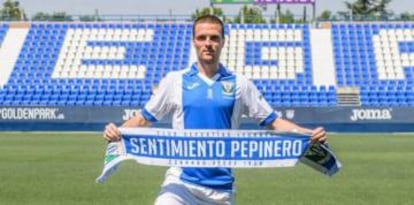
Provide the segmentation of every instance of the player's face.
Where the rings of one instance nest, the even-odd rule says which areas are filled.
[[[195,26],[193,42],[197,53],[198,59],[201,63],[214,64],[218,63],[221,50],[224,45],[224,39],[221,35],[222,28],[220,24],[205,22],[199,23]]]

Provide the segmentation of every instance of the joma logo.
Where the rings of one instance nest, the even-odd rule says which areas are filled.
[[[390,109],[353,109],[352,112],[352,114],[350,118],[351,121],[366,120],[388,120],[392,119],[392,110]]]
[[[139,109],[125,109],[124,111],[124,115],[122,117],[124,121],[129,119],[135,116],[140,113],[141,110]]]

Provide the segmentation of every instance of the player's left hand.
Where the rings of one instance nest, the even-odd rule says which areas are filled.
[[[327,142],[327,136],[326,132],[323,127],[318,127],[314,129],[313,128],[311,135],[311,141],[314,142],[319,142],[323,144],[326,144]]]

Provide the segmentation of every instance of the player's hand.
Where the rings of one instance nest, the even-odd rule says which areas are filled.
[[[115,141],[119,141],[121,138],[121,134],[119,130],[114,123],[110,123],[105,126],[105,129],[103,133],[103,139],[104,137],[107,141],[111,141],[111,142]]]
[[[319,142],[323,144],[326,144],[327,142],[327,136],[326,132],[323,127],[317,127],[316,129],[312,130],[311,137],[311,141],[314,142]]]

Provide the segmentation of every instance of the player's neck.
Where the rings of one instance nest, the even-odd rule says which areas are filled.
[[[209,78],[211,78],[216,74],[219,69],[219,63],[208,64],[206,63],[198,62],[197,66],[200,74],[204,75]]]

